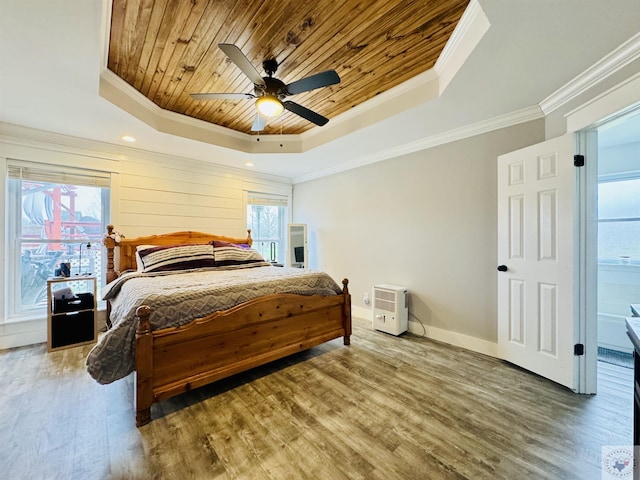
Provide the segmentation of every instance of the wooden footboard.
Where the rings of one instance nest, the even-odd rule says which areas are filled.
[[[348,289],[348,279],[343,279],[343,293],[332,297],[285,294],[271,295],[253,300],[223,312],[218,312],[180,327],[151,331],[149,317],[152,309],[147,306],[138,307],[137,313],[139,320],[136,337],[136,423],[139,427],[151,421],[150,409],[153,403],[232,375],[343,336],[345,346],[350,344],[351,326],[351,301]]]

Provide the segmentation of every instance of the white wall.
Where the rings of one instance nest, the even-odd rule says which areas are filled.
[[[246,236],[246,191],[254,191],[290,195],[292,187],[289,179],[257,174],[197,161],[140,151],[135,149],[80,139],[0,123],[0,169],[3,175],[1,192],[3,201],[7,159],[14,159],[98,170],[111,173],[111,221],[120,232],[130,237],[184,230],[202,231],[240,237]],[[6,318],[4,293],[9,271],[0,277],[0,303],[3,307],[0,313],[0,349],[46,341],[46,311],[41,312],[26,321],[14,322]],[[6,260],[4,207],[0,219],[0,245]]]
[[[309,182],[294,185],[294,222],[308,224],[309,266],[327,271],[337,280],[348,277],[355,315],[370,317],[370,306],[363,304],[363,292],[370,292],[374,284],[384,283],[406,286],[410,292],[410,312],[427,325],[429,335],[490,354],[497,340],[496,271],[497,206],[496,163],[497,156],[544,140],[544,123],[541,119],[381,162]],[[411,318],[411,330],[422,334],[422,327]]]

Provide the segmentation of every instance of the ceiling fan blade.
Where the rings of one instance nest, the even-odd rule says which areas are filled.
[[[290,101],[283,102],[284,108],[294,113],[319,126],[325,125],[329,120],[325,117],[313,111],[294,102]]]
[[[335,70],[329,70],[324,72],[318,73],[293,82],[287,85],[287,92],[292,95],[309,91],[319,88],[336,84],[340,82],[340,78]]]
[[[233,44],[219,44],[218,46],[237,67],[256,85],[265,86],[265,82],[257,70],[237,46]]]
[[[267,119],[267,118],[259,114],[256,114],[251,130],[252,131],[262,131],[266,127]]]
[[[212,100],[232,100],[251,99],[256,97],[252,94],[246,93],[193,93],[189,95],[196,100],[205,100],[203,101]]]

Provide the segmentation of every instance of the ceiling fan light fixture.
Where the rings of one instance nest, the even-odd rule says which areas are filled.
[[[284,107],[281,101],[276,97],[272,95],[265,95],[258,98],[255,103],[256,107],[261,114],[268,117],[274,117],[279,115],[284,111]]]

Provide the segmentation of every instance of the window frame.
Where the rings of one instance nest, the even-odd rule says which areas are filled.
[[[263,242],[267,242],[271,243],[274,239],[264,239],[257,236],[254,228],[249,223],[249,209],[255,206],[269,206],[283,208],[283,214],[278,216],[278,229],[279,233],[278,246],[276,253],[276,264],[285,264],[287,244],[287,226],[290,220],[290,197],[286,195],[247,191],[246,207],[245,211],[247,228],[252,229],[251,235],[253,242],[253,248],[261,252],[267,261],[271,261],[271,255],[261,248]]]
[[[6,230],[5,256],[7,268],[4,275],[5,285],[3,292],[5,302],[4,323],[17,322],[40,318],[46,313],[46,306],[36,305],[24,308],[21,301],[22,257],[22,246],[25,241],[22,230],[22,181],[101,188],[101,220],[102,225],[100,239],[96,238],[62,239],[65,244],[84,244],[90,241],[96,244],[96,248],[101,248],[101,239],[111,215],[111,173],[97,170],[7,159],[5,167],[5,178],[3,196],[5,200],[4,222]],[[45,244],[56,242],[52,239],[35,239],[33,243]],[[106,256],[100,255],[102,272],[106,267]],[[98,278],[98,283],[103,279]]]
[[[602,175],[598,177],[597,185],[599,196],[600,185],[609,183],[613,183],[633,180],[640,181],[640,171],[632,171],[630,172]],[[640,216],[624,217],[612,217],[602,218],[598,209],[597,221],[598,227],[598,231],[600,231],[600,225],[610,223],[618,223],[622,222],[627,223],[636,223],[640,225]],[[598,248],[598,263],[608,263],[622,261],[622,258],[606,257],[600,257],[600,248]],[[639,257],[629,262],[629,263],[640,264],[640,255]]]

